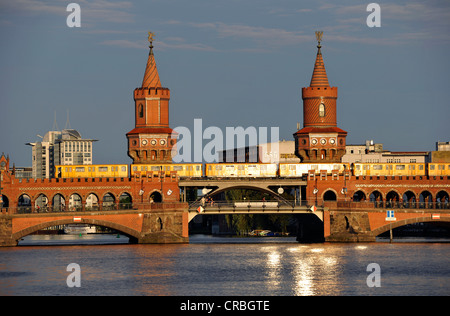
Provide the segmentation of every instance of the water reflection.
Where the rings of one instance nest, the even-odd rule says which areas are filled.
[[[318,295],[339,295],[339,289],[337,285],[340,281],[339,268],[339,258],[332,251],[332,249],[318,248],[312,247],[306,251],[302,251],[301,256],[299,255],[294,258],[294,274],[293,276],[295,281],[294,294],[303,296]]]
[[[282,279],[281,273],[282,267],[281,260],[282,256],[277,247],[271,247],[267,255],[266,266],[268,277],[267,275],[268,281],[268,287],[271,291],[278,292],[280,288]]]
[[[426,293],[432,295],[448,295],[450,291],[450,244],[401,244],[378,243],[364,244],[320,244],[304,245],[279,239],[272,243],[267,239],[250,239],[242,239],[203,237],[199,239],[192,238],[190,244],[178,245],[81,245],[47,246],[31,247],[0,248],[0,295],[219,295],[223,296],[240,295],[420,295]],[[382,268],[382,288],[368,288],[366,284],[367,273],[366,266],[374,261]],[[66,283],[67,273],[66,268],[69,263],[79,263],[82,273],[81,288],[67,288]],[[53,243],[58,241],[50,239],[44,243]],[[33,240],[24,240],[31,244]]]

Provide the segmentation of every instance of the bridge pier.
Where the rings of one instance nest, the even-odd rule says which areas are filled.
[[[16,240],[12,239],[12,218],[8,216],[1,216],[0,219],[0,247],[2,247],[17,246],[18,242]]]
[[[326,211],[324,214],[324,228],[325,241],[330,242],[375,242],[375,237],[371,230],[368,213],[363,211],[359,212],[333,211]]]
[[[188,224],[188,211],[177,211],[169,212],[165,211],[163,212],[153,212],[144,214],[141,236],[136,239],[130,239],[131,242],[142,244],[156,244],[179,243],[189,243]]]

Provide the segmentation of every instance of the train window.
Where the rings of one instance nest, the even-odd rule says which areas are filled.
[[[212,166],[210,164],[208,167],[209,172],[210,171],[212,170]]]
[[[151,166],[151,171],[159,171],[160,170],[160,166]]]
[[[200,167],[202,166],[196,166],[196,170],[199,171],[200,171]]]
[[[356,165],[356,170],[360,170],[361,165],[360,167],[360,165]]]
[[[375,170],[383,170],[383,165],[374,165],[373,168]]]
[[[183,170],[183,166],[174,166],[173,170],[176,171],[182,171]]]
[[[108,171],[108,167],[99,167],[98,170],[100,172],[107,172]]]
[[[405,170],[405,165],[396,165],[396,170]]]
[[[296,170],[296,165],[289,165],[289,170]]]
[[[419,165],[419,170],[423,170],[424,169],[424,165]]]
[[[363,168],[363,170],[370,170],[370,165],[364,165]]]
[[[222,170],[222,166],[218,165],[217,164],[215,169],[218,170]]]
[[[66,172],[68,172],[68,168],[66,166],[65,171]]]
[[[238,165],[238,170],[245,170],[245,165]]]
[[[318,165],[311,165],[311,170],[318,170]]]
[[[430,170],[435,170],[435,165],[431,165],[430,163]]]
[[[415,170],[415,165],[409,165],[409,170]]]
[[[126,172],[127,168],[126,166],[122,166],[121,169],[121,171]]]
[[[267,170],[267,166],[265,165],[261,165],[261,171],[266,171]]]
[[[137,171],[138,167],[137,169],[137,166],[133,166],[133,171]]]
[[[445,165],[438,165],[438,169],[441,170],[445,170]]]

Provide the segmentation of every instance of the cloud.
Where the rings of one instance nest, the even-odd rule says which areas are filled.
[[[146,47],[146,43],[144,41],[138,42],[134,42],[127,40],[106,40],[99,43],[102,45],[112,46],[116,46],[126,48],[137,48],[141,49]]]
[[[210,30],[216,33],[218,37],[223,38],[242,39],[246,39],[261,43],[267,46],[274,46],[296,44],[302,41],[310,41],[312,37],[311,35],[305,35],[301,32],[290,31],[280,28],[271,28],[259,26],[253,26],[241,24],[229,24],[221,22],[211,22],[207,23],[188,23],[189,26],[204,29]],[[250,51],[254,50],[250,47]]]
[[[217,49],[207,45],[199,43],[188,43],[184,40],[186,39],[169,37],[163,41],[157,40],[154,41],[154,46],[159,48],[157,50],[176,49],[186,50],[207,51],[217,51]],[[117,40],[107,40],[100,42],[100,45],[115,46],[125,48],[135,48],[140,49],[148,47],[148,41],[134,41],[119,39]]]

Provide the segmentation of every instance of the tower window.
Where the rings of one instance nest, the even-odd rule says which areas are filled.
[[[324,117],[325,115],[325,107],[323,103],[322,102],[319,106],[319,117]]]
[[[144,105],[140,104],[138,110],[140,119],[141,117],[142,119],[144,115],[143,106]]]

